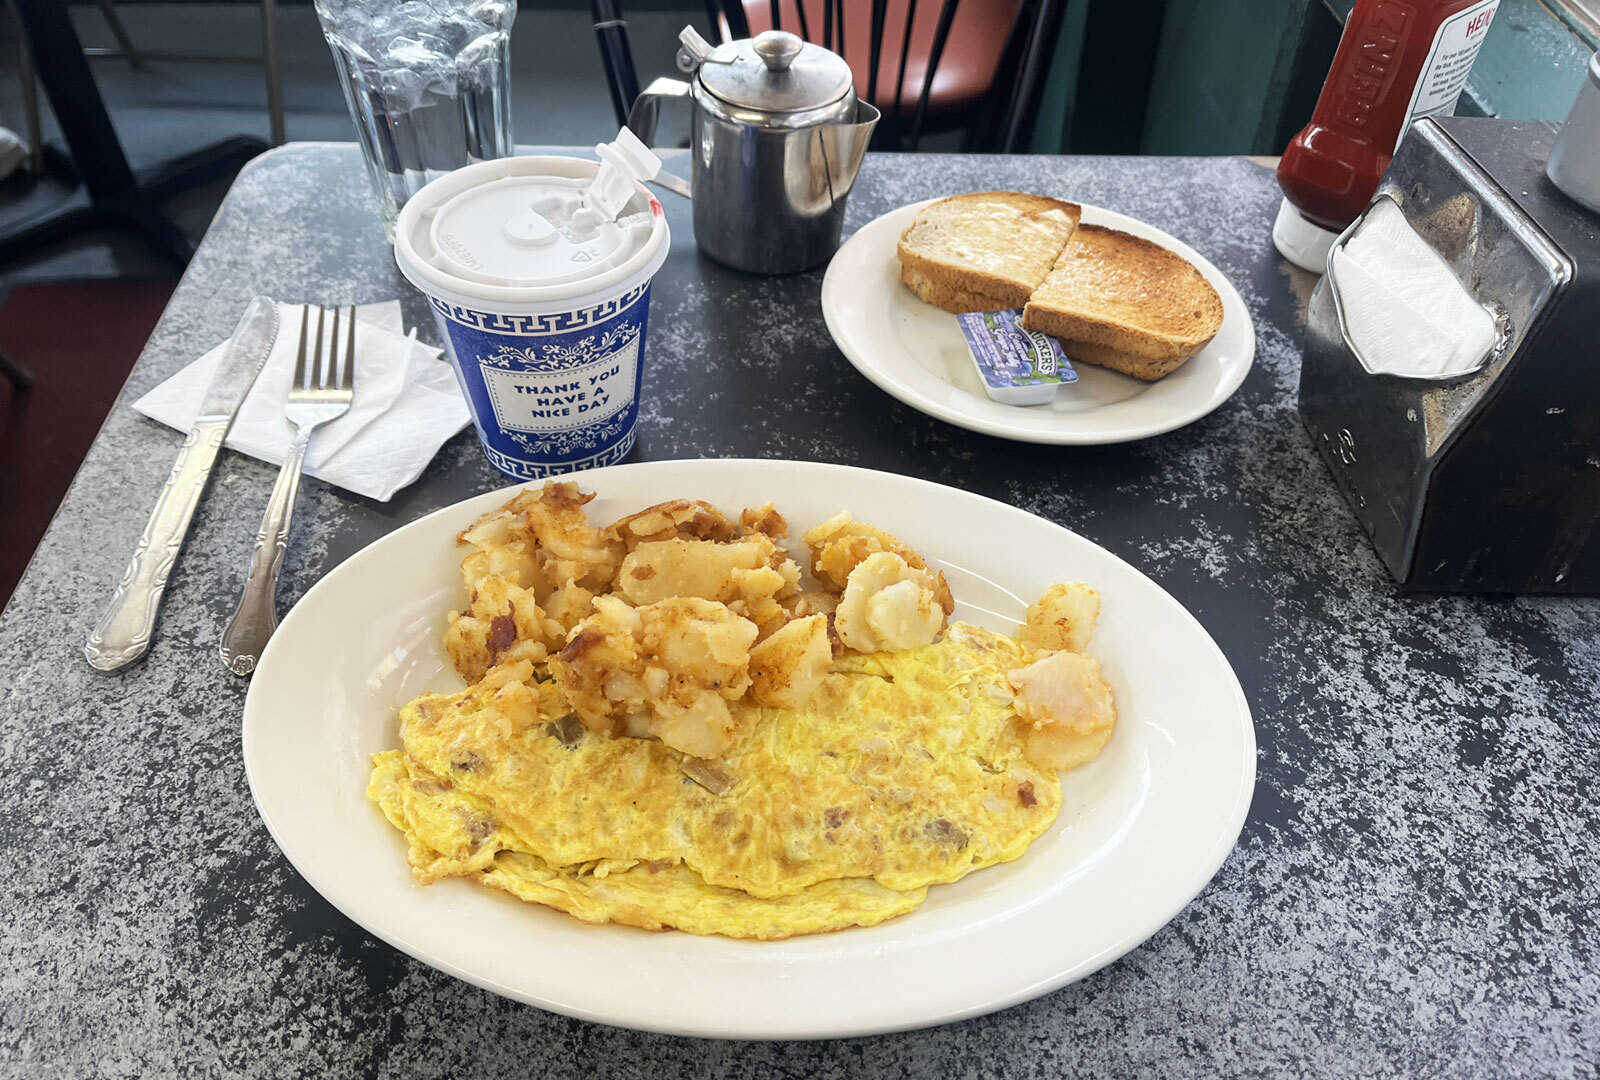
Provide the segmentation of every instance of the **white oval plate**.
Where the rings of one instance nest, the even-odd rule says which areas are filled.
[[[821,305],[831,336],[849,361],[878,387],[917,410],[964,428],[1008,439],[1047,444],[1104,444],[1145,438],[1179,428],[1213,411],[1238,389],[1252,365],[1255,347],[1254,325],[1239,293],[1215,266],[1171,235],[1126,215],[1088,205],[1082,206],[1082,222],[1118,229],[1152,241],[1185,258],[1200,270],[1221,296],[1225,318],[1215,339],[1174,373],[1152,383],[1087,364],[1074,364],[1079,380],[1060,389],[1052,403],[1026,407],[1004,405],[987,398],[954,315],[919,300],[900,280],[897,240],[931,199],[892,210],[862,227],[836,252],[824,276]]]
[[[446,613],[463,601],[454,536],[478,515],[502,504],[516,488],[474,497],[407,525],[353,556],[312,588],[281,624],[256,670],[244,708],[243,749],[249,781],[263,820],[293,865],[324,897],[373,934],[434,967],[506,996],[583,1019],[666,1033],[738,1038],[832,1037],[908,1029],[981,1014],[1035,997],[1094,971],[1139,944],[1175,915],[1210,879],[1236,840],[1253,792],[1255,742],[1246,699],[1224,655],[1183,607],[1130,565],[1065,529],[1003,503],[920,480],[841,466],[781,461],[704,460],[641,463],[593,470],[575,478],[599,496],[587,509],[598,523],[674,496],[699,497],[731,510],[776,499],[793,537],[844,507],[900,536],[945,572],[957,599],[957,617],[1012,632],[1029,602],[1054,580],[1081,578],[1101,590],[1103,614],[1091,647],[1114,688],[1120,720],[1102,757],[1064,776],[1064,808],[1058,821],[1017,860],[932,889],[922,909],[879,927],[764,943],[592,925],[457,878],[419,887],[409,875],[402,836],[365,797],[371,753],[397,746],[396,710],[424,689],[460,688],[440,643]]]

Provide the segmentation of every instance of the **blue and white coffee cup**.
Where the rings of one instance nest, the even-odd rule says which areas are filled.
[[[669,231],[660,204],[639,182],[616,220],[606,220],[584,204],[583,195],[600,169],[596,163],[568,157],[530,156],[491,160],[464,167],[430,183],[404,204],[397,225],[395,255],[400,271],[428,298],[486,455],[497,468],[516,479],[531,480],[620,462],[634,446],[651,280],[668,255]]]

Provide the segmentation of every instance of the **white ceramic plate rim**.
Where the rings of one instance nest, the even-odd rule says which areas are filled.
[[[338,820],[294,821],[299,802],[349,797],[324,791],[306,770],[273,768],[274,741],[309,740],[285,707],[317,676],[283,658],[303,649],[318,663],[334,664],[328,642],[318,647],[316,619],[339,609],[341,584],[383,567],[387,543],[437,530],[445,538],[522,487],[517,485],[462,501],[415,521],[355,554],[314,586],[288,615],[263,656],[247,696],[242,735],[246,773],[259,811],[276,843],[311,886],[367,931],[423,962],[485,989],[562,1014],[636,1029],[705,1037],[786,1039],[836,1037],[908,1030],[983,1014],[1039,996],[1111,963],[1165,925],[1212,877],[1238,838],[1254,788],[1255,742],[1247,701],[1224,655],[1193,617],[1149,578],[1088,540],[1008,504],[913,478],[844,466],[771,460],[641,462],[577,475],[585,489],[604,492],[619,476],[637,480],[638,491],[696,493],[718,480],[781,494],[783,481],[802,469],[841,492],[884,485],[962,511],[959,517],[1050,536],[1092,563],[1107,589],[1162,609],[1170,633],[1193,641],[1182,660],[1220,689],[1193,707],[1217,725],[1202,742],[1189,736],[1188,751],[1212,754],[1223,774],[1199,789],[1216,812],[1181,827],[1197,831],[1194,848],[1118,870],[1128,895],[1088,886],[1129,840],[1172,826],[1144,820],[1147,791],[1087,869],[1066,874],[990,918],[957,927],[916,921],[931,905],[879,927],[763,944],[590,926],[459,880],[416,887],[404,873],[401,837],[369,805],[360,811],[389,831],[394,850],[381,852],[389,879],[353,878]],[[581,955],[596,962],[551,972],[534,967],[511,978],[489,972],[493,959],[462,947],[478,925],[459,922],[430,944],[438,923],[469,915],[512,919],[521,940],[495,939],[495,946],[538,948],[582,933]],[[1022,948],[1014,932],[1072,912],[1079,896],[1126,912],[1125,927],[1092,945],[1054,939]],[[1010,867],[1047,869],[1036,852],[1065,828],[1066,813],[1023,858],[936,889],[992,891]],[[897,978],[896,969],[926,966],[929,949],[955,965],[947,982]],[[418,904],[430,905],[427,924],[402,925],[393,903]],[[843,1014],[826,992],[846,987],[855,1009]],[[726,1013],[696,1008],[701,996],[719,1000]],[[318,701],[309,706],[337,711],[337,704]],[[1125,712],[1118,736],[1136,719]]]
[[[1210,261],[1167,232],[1118,212],[1082,203],[1082,222],[1118,229],[1160,244],[1194,264],[1218,292],[1224,306],[1224,323],[1216,339],[1184,366],[1192,369],[1223,353],[1242,358],[1226,360],[1220,378],[1208,389],[1198,382],[1183,383],[1184,391],[1153,407],[1142,395],[1082,412],[1061,412],[1004,406],[951,385],[910,357],[899,342],[886,342],[868,329],[873,310],[889,302],[878,286],[874,270],[885,258],[893,262],[898,238],[919,211],[937,198],[903,206],[880,215],[851,235],[830,262],[822,285],[822,310],[830,335],[850,363],[876,386],[915,409],[963,428],[1011,440],[1056,445],[1094,445],[1131,441],[1159,435],[1187,425],[1215,410],[1239,388],[1253,366],[1255,333],[1249,311],[1236,288]],[[906,357],[905,363],[892,365],[883,358],[891,349]],[[928,318],[953,318],[927,304]],[[1184,368],[1151,387],[1173,381]],[[895,273],[894,289],[903,289]]]

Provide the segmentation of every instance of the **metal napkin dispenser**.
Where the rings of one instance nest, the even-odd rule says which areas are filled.
[[[1327,274],[1310,299],[1300,391],[1301,416],[1342,491],[1395,579],[1410,591],[1600,594],[1600,216],[1564,196],[1545,176],[1545,162],[1557,130],[1553,124],[1477,118],[1427,118],[1416,123],[1405,137],[1374,199],[1398,202],[1408,224],[1441,256],[1467,292],[1495,316],[1497,342],[1478,370],[1451,378],[1413,378],[1367,372],[1350,337]]]

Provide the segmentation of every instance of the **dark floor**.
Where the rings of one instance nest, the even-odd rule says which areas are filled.
[[[25,284],[11,289],[0,306],[0,352],[25,367],[33,383],[25,390],[9,378],[0,378],[0,607],[4,606],[174,289],[176,280],[100,280],[53,284]],[[94,319],[83,319],[84,312],[95,312]]]

